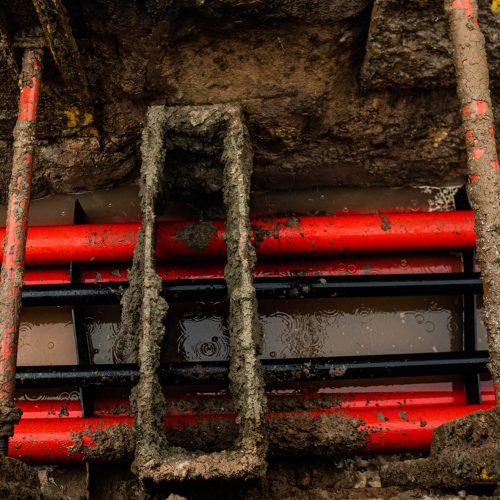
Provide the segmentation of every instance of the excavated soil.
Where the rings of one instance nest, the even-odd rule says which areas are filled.
[[[194,1],[148,0],[141,2],[123,2],[119,0],[77,0],[66,5],[87,77],[94,108],[94,122],[91,130],[74,130],[71,108],[58,71],[47,56],[38,132],[39,146],[34,175],[34,196],[57,192],[64,193],[115,185],[124,180],[138,177],[140,161],[140,133],[149,104],[187,105],[241,103],[254,151],[254,188],[283,190],[323,186],[399,186],[413,184],[440,185],[451,182],[459,184],[465,180],[465,158],[455,89],[450,88],[452,69],[443,15],[437,22],[434,13],[441,3],[420,0],[404,6],[398,2],[378,0],[374,25],[370,28],[372,2],[363,0],[305,1]],[[174,173],[172,191],[188,195],[216,192],[220,187],[221,175],[214,175],[210,156],[203,151],[171,152],[169,167]],[[10,77],[0,80],[0,192],[5,196],[9,175],[17,92]],[[2,5],[12,38],[40,31],[31,0],[13,0]],[[498,53],[498,13],[483,16],[493,55]],[[371,86],[384,86],[384,77],[400,67],[396,84],[403,83],[406,88],[367,90]],[[437,83],[421,90],[421,82],[428,76]],[[493,82],[497,73],[496,55],[492,58]],[[365,89],[360,86],[360,71],[365,62],[363,73]]]
[[[213,222],[208,221],[206,222],[199,222],[185,227],[175,235],[177,240],[185,243],[190,248],[202,249],[206,248],[217,229]]]
[[[304,459],[270,459],[266,480],[260,484],[242,483],[211,483],[185,488],[179,487],[165,490],[161,495],[150,497],[155,500],[168,498],[170,492],[174,492],[189,500],[208,500],[224,498],[229,500],[258,499],[272,500],[293,499],[339,499],[364,499],[368,498],[398,500],[422,499],[431,500],[478,500],[490,497],[484,491],[449,489],[382,487],[380,481],[380,469],[396,464],[405,457],[388,456],[375,458],[361,457],[354,459],[333,460]],[[96,470],[94,496],[95,500],[135,500],[140,498],[138,482],[117,465],[103,466]]]
[[[36,471],[19,461],[6,457],[0,457],[0,498],[12,500],[37,500],[41,499],[40,483]]]
[[[493,487],[498,484],[498,479],[500,475],[500,406],[486,411],[479,411],[444,424],[433,432],[433,439],[429,458],[403,462],[383,471],[382,478],[383,483],[396,485],[430,487],[460,487],[490,483]]]

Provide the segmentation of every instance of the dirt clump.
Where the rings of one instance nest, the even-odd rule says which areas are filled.
[[[20,461],[7,457],[0,456],[0,498],[12,500],[41,500],[41,486],[36,471]]]
[[[323,414],[313,420],[308,415],[287,415],[268,421],[268,431],[270,439],[270,446],[274,454],[294,455],[319,455],[328,456],[346,454],[351,454],[363,448],[367,444],[366,433],[358,430],[363,421],[343,415],[327,415]]]
[[[398,0],[377,0],[372,11],[369,34],[366,46],[366,53],[361,74],[362,85],[367,89],[384,89],[453,87],[455,83],[455,74],[452,57],[452,46],[450,41],[448,24],[442,1],[426,0],[415,0],[403,6]],[[498,33],[500,26],[500,16],[492,9],[490,0],[478,0],[480,11],[480,21],[487,40],[488,61],[492,74],[497,74],[500,70],[500,40]],[[498,79],[492,79],[493,86],[498,86]]]
[[[500,477],[500,405],[487,411],[481,410],[458,419],[446,423],[434,430],[430,454],[429,458],[405,461],[398,464],[394,464],[382,472],[382,479],[384,484],[392,485],[428,487],[458,487],[482,484],[496,485]]]
[[[204,222],[198,222],[182,228],[176,235],[177,240],[185,243],[189,248],[204,249],[209,245],[210,241],[217,229],[214,223],[210,221],[206,221]]]
[[[69,449],[69,453],[75,453],[82,454],[86,460],[103,460],[111,462],[116,461],[130,460],[133,456],[136,442],[136,438],[134,430],[129,426],[120,424],[116,424],[108,429],[99,429],[72,433],[73,446]],[[91,444],[85,444],[83,437],[92,439]]]

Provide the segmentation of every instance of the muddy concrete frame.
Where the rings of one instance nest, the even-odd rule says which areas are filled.
[[[135,425],[137,436],[134,469],[140,479],[150,486],[163,482],[222,478],[239,479],[262,477],[266,469],[267,441],[264,430],[265,394],[260,363],[257,358],[261,337],[252,272],[256,259],[250,239],[249,206],[250,180],[252,169],[252,151],[239,107],[231,105],[169,108],[161,106],[152,106],[148,111],[142,142],[141,199],[143,219],[143,231],[136,248],[130,282],[130,291],[124,299],[124,321],[130,330],[139,325],[139,350],[140,380],[131,398],[135,409]],[[155,208],[160,198],[162,182],[165,176],[166,138],[170,134],[180,134],[200,144],[215,136],[222,139],[222,161],[224,168],[224,203],[226,211],[225,237],[227,248],[227,263],[225,269],[225,278],[228,288],[230,308],[229,328],[230,332],[230,388],[238,415],[239,435],[232,449],[212,453],[192,452],[168,445],[163,428],[165,402],[157,375],[160,359],[160,343],[164,334],[163,318],[167,311],[167,303],[160,297],[161,281],[155,270]]]

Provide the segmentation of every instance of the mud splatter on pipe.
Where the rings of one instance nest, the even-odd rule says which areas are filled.
[[[25,252],[34,150],[35,146],[34,137],[44,52],[40,49],[25,50],[20,79],[20,90],[19,113],[14,131],[13,160],[9,194],[1,273],[0,298],[0,452],[6,452],[9,437],[13,435],[13,426],[20,420],[21,412],[13,402],[19,328],[19,320],[25,261]]]
[[[412,254],[394,254],[371,256],[329,256],[312,259],[307,258],[265,261],[256,264],[253,274],[255,278],[275,277],[356,276],[414,274],[457,273],[463,271],[461,256],[446,253]],[[157,265],[156,272],[163,281],[194,279],[223,279],[224,262],[178,262]],[[29,267],[25,270],[24,285],[59,285],[71,283],[69,266],[60,265],[42,268],[38,267]],[[128,266],[123,264],[108,264],[82,269],[80,279],[81,283],[93,283],[124,282],[128,281]]]
[[[476,0],[445,0],[444,5],[449,21],[457,83],[457,91],[460,102],[467,152],[467,162],[469,177],[468,193],[475,217],[475,228],[477,236],[477,250],[485,291],[484,319],[488,335],[488,341],[491,360],[489,366],[496,388],[496,402],[500,405],[500,222],[499,199],[499,166],[494,131],[493,111],[489,87],[489,71],[486,57],[484,37],[478,22],[478,8]]]
[[[367,215],[341,216],[308,216],[297,218],[260,218],[251,220],[253,241],[258,257],[281,257],[383,252],[449,250],[474,247],[476,240],[473,224],[473,214],[469,211],[427,213],[393,214],[385,216]],[[130,262],[137,239],[140,223],[124,223],[120,224],[85,224],[74,226],[42,226],[29,228],[26,255],[26,264],[52,264],[74,262],[90,263],[109,262]],[[196,259],[224,259],[226,254],[223,221],[209,221],[210,229],[200,238],[201,225],[208,224],[190,221],[157,223],[156,242],[156,256],[158,261]]]
[[[483,404],[436,407],[373,409],[350,409],[326,408],[315,410],[280,412],[267,412],[266,419],[270,434],[271,453],[291,454],[295,452],[317,454],[334,454],[343,443],[330,434],[321,431],[331,418],[333,424],[353,426],[352,432],[356,438],[353,446],[345,450],[346,454],[419,452],[430,450],[433,430],[444,423],[482,409],[486,410],[492,406]],[[113,417],[96,418],[22,419],[10,444],[10,453],[13,457],[32,463],[56,463],[132,459],[135,437],[132,430],[133,417]],[[194,415],[171,415],[164,419],[165,428],[175,439],[188,442],[208,423],[216,433],[217,439],[224,442],[231,439],[236,430],[234,413],[203,413]],[[307,429],[308,440],[306,449],[301,447],[302,440],[292,441],[278,439],[285,435],[294,436],[294,430],[300,431],[304,425]]]

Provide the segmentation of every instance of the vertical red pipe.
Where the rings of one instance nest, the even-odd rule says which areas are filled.
[[[0,290],[0,454],[7,454],[8,438],[13,435],[13,427],[19,420],[22,413],[13,400],[17,359],[17,350],[19,327],[19,317],[21,306],[21,292],[23,281],[25,262],[25,253],[33,161],[35,126],[42,68],[43,51],[39,49],[25,50],[20,78],[20,89],[19,112],[14,132],[13,157],[6,222],[6,231],[3,247]]]

